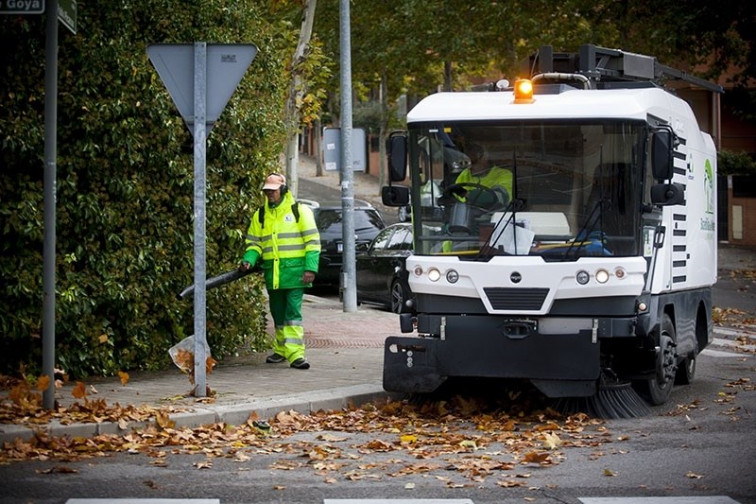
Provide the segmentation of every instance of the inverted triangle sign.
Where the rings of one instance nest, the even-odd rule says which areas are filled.
[[[219,117],[258,51],[254,44],[207,44],[206,68],[207,76],[206,99],[206,129],[207,135]],[[147,48],[148,55],[190,131],[194,132],[194,44],[154,44]]]

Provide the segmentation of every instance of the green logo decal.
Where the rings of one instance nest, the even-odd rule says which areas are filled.
[[[704,184],[704,194],[706,202],[705,212],[709,214],[714,214],[714,178],[712,165],[710,160],[708,158],[705,163]]]

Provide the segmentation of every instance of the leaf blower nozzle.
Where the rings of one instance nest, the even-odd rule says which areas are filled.
[[[252,268],[245,270],[237,268],[206,280],[205,289],[209,290],[226,284],[235,281],[256,271]],[[177,299],[182,300],[189,296],[193,295],[196,286],[193,283],[192,285],[185,287],[181,292],[177,294]]]

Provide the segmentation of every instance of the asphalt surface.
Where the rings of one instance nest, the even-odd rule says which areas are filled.
[[[302,310],[308,359],[312,366],[309,370],[294,370],[286,364],[265,364],[265,354],[223,360],[207,378],[207,384],[214,392],[213,398],[196,398],[188,395],[192,388],[186,375],[175,368],[159,372],[132,372],[127,383],[122,384],[119,378],[91,380],[86,381],[88,399],[104,400],[109,405],[134,405],[168,409],[177,426],[196,426],[216,422],[242,424],[254,413],[261,419],[270,418],[280,411],[295,410],[301,412],[336,409],[389,397],[382,387],[383,343],[386,337],[400,334],[398,315],[363,305],[353,312],[345,312],[339,300],[306,294]],[[756,339],[756,326],[752,325],[756,310],[756,283],[743,272],[756,269],[756,251],[722,243],[719,250],[720,279],[714,290],[714,305],[734,311],[732,320],[738,324],[737,331],[720,329],[716,338],[732,338],[734,334],[746,334]],[[49,424],[44,427],[53,435],[92,436],[103,433],[119,433],[137,426],[139,422],[105,422],[96,423]],[[316,184],[332,190],[339,188],[338,174],[332,172],[320,177],[314,177],[314,164],[306,157],[300,165],[299,175],[309,184]],[[365,173],[355,174],[354,194],[357,198],[379,202],[378,179]],[[0,442],[31,438],[35,432],[25,425],[0,424]],[[77,401],[73,396],[74,384],[69,383],[57,392],[56,399],[65,407]]]

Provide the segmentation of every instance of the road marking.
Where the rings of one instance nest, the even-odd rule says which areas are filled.
[[[729,349],[738,349],[742,352],[730,352],[711,349],[711,346],[703,350],[701,353],[702,354],[714,357],[742,357],[747,355],[756,353],[756,345],[748,345],[740,344],[734,341],[718,338],[714,338],[711,345],[714,346],[723,347]]]
[[[467,499],[325,499],[322,504],[432,504],[436,503],[443,504],[474,504],[473,500]]]
[[[726,496],[704,496],[700,497],[686,496],[678,497],[615,497],[577,498],[584,504],[738,504],[738,502]]]
[[[182,503],[193,504],[220,504],[220,499],[163,499],[147,498],[143,499],[135,498],[109,498],[105,499],[91,498],[71,498],[66,501],[66,504],[109,504],[113,503],[118,504],[174,504]]]
[[[720,327],[716,327],[713,329],[713,333],[727,336],[742,337],[740,336],[749,337],[756,337],[756,333],[749,330],[737,329],[726,328]]]

